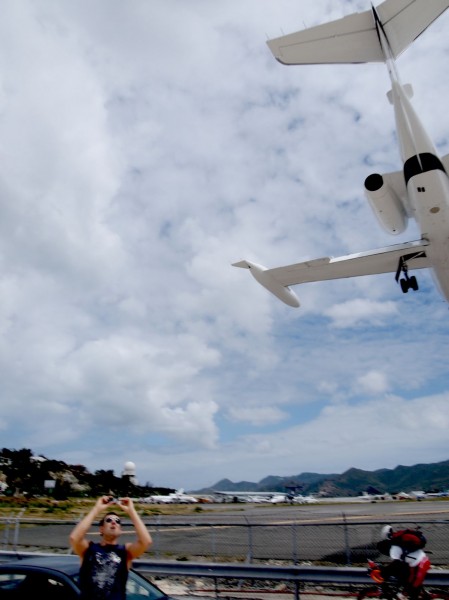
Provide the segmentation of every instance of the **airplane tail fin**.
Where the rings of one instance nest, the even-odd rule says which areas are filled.
[[[382,62],[386,60],[379,38],[378,28],[382,29],[388,41],[391,58],[396,58],[435,20],[449,7],[449,0],[387,0],[367,11],[352,14],[340,19],[267,41],[267,43],[275,58],[281,63],[289,65],[335,63],[351,63]]]

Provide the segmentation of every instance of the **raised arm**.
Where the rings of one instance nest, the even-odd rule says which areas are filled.
[[[121,498],[118,503],[122,510],[128,514],[134,526],[137,537],[135,541],[126,544],[129,559],[128,562],[128,566],[130,566],[132,560],[140,556],[149,548],[152,543],[152,539],[150,534],[145,525],[142,521],[135,508],[133,502],[130,498]]]
[[[109,504],[110,496],[102,496],[97,500],[95,505],[90,511],[75,527],[72,531],[69,538],[71,546],[74,552],[82,558],[89,545],[89,543],[86,537],[88,531],[98,516]]]

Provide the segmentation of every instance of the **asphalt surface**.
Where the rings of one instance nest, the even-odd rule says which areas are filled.
[[[343,514],[349,519],[365,519],[370,520],[379,519],[388,521],[388,517],[400,520],[408,517],[427,519],[441,518],[445,519],[449,518],[449,500],[425,500],[421,501],[410,501],[345,502],[321,503],[305,505],[277,505],[273,506],[261,504],[249,504],[225,505],[219,504],[207,505],[207,512],[211,514],[216,513],[217,517],[222,514],[230,518],[234,517],[239,514],[251,520],[264,521],[268,523],[276,521],[285,517],[293,522],[316,522],[321,523],[334,519],[341,519]],[[228,507],[223,509],[223,505]]]
[[[189,529],[174,527],[170,539],[172,549],[185,545],[195,554],[194,544],[205,545],[204,536],[210,537],[210,524],[219,525],[251,525],[326,524],[341,524],[343,519],[349,524],[376,522],[383,523],[426,521],[445,521],[449,519],[449,499],[437,501],[391,502],[336,503],[301,505],[227,504],[203,505],[201,512],[186,516],[159,516],[143,519],[152,533],[157,534],[157,528],[164,524],[195,525]],[[10,549],[16,538],[19,547],[42,551],[69,551],[68,536],[75,523],[71,522],[55,524],[48,520],[28,522],[22,517],[19,530],[12,521],[3,532],[3,542],[2,549]],[[123,541],[127,541],[132,534],[132,527],[126,527],[126,520],[124,526]],[[97,528],[93,526],[91,535],[93,540],[98,535]],[[320,529],[316,528],[313,535],[319,535]],[[321,542],[318,538],[315,542],[318,548]],[[232,545],[232,536],[226,543]]]

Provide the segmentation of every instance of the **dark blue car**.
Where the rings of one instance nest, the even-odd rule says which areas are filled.
[[[80,561],[76,555],[48,555],[21,559],[9,560],[0,564],[0,600],[30,600],[34,599],[53,600],[77,600],[80,595],[78,584]],[[132,569],[129,573],[127,585],[127,600],[172,600],[156,586]]]

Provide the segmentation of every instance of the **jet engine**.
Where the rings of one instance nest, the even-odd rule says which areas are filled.
[[[406,229],[408,218],[403,203],[394,190],[388,183],[381,174],[374,173],[368,176],[364,182],[366,196],[375,214],[383,228],[388,232],[395,235],[401,233]]]

